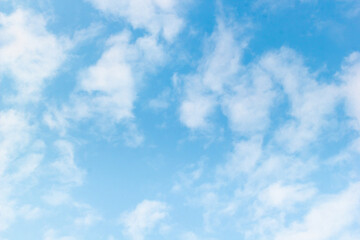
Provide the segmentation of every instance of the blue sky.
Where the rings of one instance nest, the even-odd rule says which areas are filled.
[[[360,6],[358,0],[220,0],[216,1],[174,0],[0,0],[0,240],[34,239],[51,240],[165,240],[355,240],[360,238]]]

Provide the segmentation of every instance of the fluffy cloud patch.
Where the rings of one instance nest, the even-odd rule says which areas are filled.
[[[106,43],[106,49],[98,61],[93,65],[80,72],[79,79],[79,83],[71,97],[71,103],[63,105],[60,109],[52,106],[44,116],[44,120],[49,127],[56,129],[64,134],[69,126],[69,121],[79,121],[96,117],[100,120],[115,123],[131,121],[134,117],[133,112],[134,104],[137,94],[137,87],[141,83],[145,73],[154,71],[157,66],[161,65],[165,58],[163,47],[151,36],[139,37],[133,44],[130,40],[132,35],[128,31],[124,31],[109,38]],[[137,134],[138,137],[133,145],[138,145],[141,141],[141,134]]]
[[[159,225],[159,223],[167,217],[169,208],[166,203],[155,201],[144,200],[143,202],[139,203],[136,207],[132,212],[124,213],[119,222],[124,226],[124,234],[128,236],[134,240],[143,240],[147,234],[151,233],[154,228]]]
[[[162,35],[167,41],[172,41],[184,25],[184,20],[179,16],[180,1],[176,0],[127,0],[123,1],[111,0],[87,0],[92,3],[94,7],[108,14],[125,18],[134,28],[144,29],[153,35]]]
[[[302,239],[315,240],[324,240],[333,239],[342,234],[346,234],[347,228],[354,224],[359,224],[357,220],[360,212],[360,183],[355,183],[350,185],[348,189],[314,206],[304,218],[303,222],[295,222],[287,229],[277,234],[275,240],[283,240],[287,239],[298,240]]]
[[[185,126],[194,129],[200,129],[208,127],[209,123],[208,119],[220,102],[222,97],[225,93],[225,87],[229,86],[233,80],[237,78],[241,66],[239,61],[242,55],[242,49],[246,43],[240,43],[236,41],[233,28],[228,26],[223,21],[219,20],[217,28],[208,41],[208,45],[207,54],[202,58],[196,73],[184,77],[185,82],[184,97],[180,107],[180,119]]]
[[[104,111],[113,117],[117,121],[127,118],[132,118],[133,103],[136,97],[136,86],[145,72],[153,70],[154,66],[159,64],[163,61],[164,57],[162,46],[158,44],[153,37],[146,37],[140,38],[133,44],[130,43],[130,33],[125,31],[108,39],[107,44],[108,49],[103,54],[95,65],[91,66],[80,75],[80,79],[79,90],[90,95],[93,102],[92,107],[100,111]]]
[[[224,114],[228,117],[230,125],[235,131],[247,134],[255,132],[262,132],[269,126],[270,122],[269,113],[273,103],[276,94],[273,88],[273,84],[269,75],[257,63],[249,67],[251,68],[243,75],[239,75],[237,83],[233,85],[233,93],[225,95],[222,104]]]
[[[262,155],[262,140],[260,136],[256,136],[247,141],[240,142],[235,145],[233,153],[230,156],[229,161],[225,165],[218,168],[218,173],[227,177],[234,179],[242,173],[249,173],[253,170],[260,159]]]
[[[194,96],[188,95],[187,99],[182,102],[180,109],[180,120],[188,127],[192,129],[201,129],[208,128],[209,124],[207,120],[208,117],[214,110],[216,102],[215,102],[213,97],[209,96],[198,96],[197,97],[195,93]]]
[[[14,82],[14,88],[17,94],[8,98],[18,102],[36,101],[40,99],[40,94],[45,85],[45,80],[54,76],[57,72],[60,66],[66,58],[67,41],[60,39],[46,29],[46,21],[44,17],[29,11],[23,10],[18,10],[8,15],[0,13],[0,79],[5,76],[11,78]]]

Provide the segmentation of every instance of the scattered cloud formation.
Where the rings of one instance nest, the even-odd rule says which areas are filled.
[[[211,128],[210,116],[215,113],[217,107],[227,119],[232,131],[244,137],[241,141],[234,141],[234,148],[227,161],[217,166],[216,173],[212,180],[199,180],[194,186],[195,192],[190,199],[194,205],[204,207],[203,220],[207,231],[214,231],[227,219],[233,219],[240,227],[243,223],[241,219],[247,219],[246,229],[239,227],[238,231],[242,232],[245,239],[265,239],[272,235],[276,239],[311,238],[313,233],[301,233],[303,228],[294,223],[294,229],[300,229],[299,232],[282,230],[288,222],[287,218],[298,211],[296,206],[308,206],[318,196],[319,190],[308,180],[309,174],[316,171],[321,164],[315,154],[308,158],[307,149],[323,135],[325,127],[329,125],[337,113],[337,108],[345,98],[349,98],[347,105],[349,114],[356,119],[356,106],[357,95],[351,93],[356,91],[357,52],[347,58],[340,73],[327,82],[320,81],[318,73],[310,71],[301,55],[287,47],[266,52],[246,65],[242,63],[241,50],[237,47],[242,45],[242,41],[235,38],[234,28],[220,22],[214,34],[224,35],[219,29],[225,28],[231,41],[226,42],[233,57],[218,56],[216,47],[208,47],[199,65],[211,63],[213,59],[221,59],[223,65],[221,73],[231,72],[228,76],[216,78],[215,84],[210,84],[206,74],[189,75],[184,78],[184,99],[180,106],[180,119],[184,125],[191,129]],[[282,114],[285,120],[279,125],[274,124],[280,118],[273,113]],[[195,100],[194,95],[207,99],[206,103]],[[216,68],[206,65],[209,72],[215,71],[220,64],[216,64]],[[314,239],[318,239],[318,228],[314,227]],[[335,233],[324,235],[321,239],[330,239]],[[338,84],[335,79],[339,76],[343,80],[342,84]],[[209,105],[211,110],[205,113],[203,108]],[[213,34],[209,39],[217,46]],[[192,102],[193,109],[185,111]],[[301,153],[300,159],[293,153]],[[196,116],[197,124],[192,124]],[[176,190],[182,185],[176,184]],[[211,77],[218,76],[212,72]],[[359,207],[354,205],[353,211]],[[347,217],[339,217],[346,221]]]
[[[356,0],[343,0],[322,2],[309,0],[257,0],[241,3],[234,0],[202,2],[170,0],[108,0],[54,1],[0,1],[0,239],[23,239],[29,236],[42,240],[117,239],[143,240],[150,239],[208,240],[231,239],[258,240],[335,240],[352,240],[360,238],[360,137],[360,55],[357,43],[360,39],[356,34],[359,9]],[[336,41],[320,29],[329,23],[341,28],[341,41]],[[310,15],[302,20],[294,11]]]

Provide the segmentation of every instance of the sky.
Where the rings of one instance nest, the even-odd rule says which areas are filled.
[[[60,0],[0,0],[0,240],[38,239],[43,240],[355,240],[360,239],[360,2],[356,0]]]

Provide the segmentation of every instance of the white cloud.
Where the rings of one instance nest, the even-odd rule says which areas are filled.
[[[337,2],[339,2],[340,7],[344,8],[346,12],[346,16],[351,18],[353,17],[357,17],[359,15],[360,11],[360,5],[359,1],[355,0],[337,0]]]
[[[16,198],[15,195],[15,190],[26,180],[33,176],[43,156],[43,143],[40,141],[34,141],[34,132],[35,126],[32,126],[29,122],[29,117],[22,112],[11,109],[10,110],[0,111],[0,193],[0,231],[6,230],[15,220],[18,215],[20,215],[26,218],[22,213]],[[29,212],[28,217],[33,213]]]
[[[3,197],[0,197],[0,232],[5,230],[12,224],[16,217],[16,214],[14,208],[14,203]],[[5,190],[3,189],[2,189],[0,186],[0,190]],[[4,194],[5,194],[5,192],[1,193]]]
[[[170,103],[168,102],[171,100],[170,97],[171,92],[169,89],[165,89],[164,91],[159,94],[160,95],[155,98],[150,100],[149,103],[149,107],[155,110],[162,110],[168,108]]]
[[[341,235],[338,239],[341,240],[347,240],[360,239],[360,234],[359,230],[356,230],[352,231],[348,231],[348,232]]]
[[[315,3],[319,0],[257,0],[253,2],[253,7],[256,9],[261,8],[267,11],[272,11],[294,7],[299,3]]]
[[[252,195],[257,193],[267,187],[271,184],[278,181],[283,182],[289,184],[305,178],[308,174],[314,171],[317,167],[315,159],[305,159],[299,158],[283,155],[278,155],[264,150],[263,155],[266,156],[261,159],[261,163],[252,172],[248,173],[248,177],[245,185],[244,192],[246,194]]]
[[[123,137],[125,141],[125,143],[128,147],[132,147],[134,148],[138,147],[144,142],[144,138],[143,134],[140,133],[135,124],[131,123],[130,123],[126,125],[127,130],[123,133]]]
[[[52,190],[42,197],[45,202],[50,205],[57,206],[67,203],[71,202],[71,198],[67,191],[56,190]]]
[[[310,240],[325,240],[336,239],[336,237],[347,232],[347,228],[354,224],[358,224],[356,221],[360,215],[360,183],[353,183],[346,190],[315,205],[313,207],[304,218],[303,222],[295,222],[290,225],[290,227],[278,233],[275,238],[277,240],[286,240],[290,239],[295,240],[301,240],[305,239]]]
[[[251,65],[244,75],[238,77],[238,82],[232,89],[234,93],[225,96],[222,105],[224,113],[228,117],[231,127],[236,131],[243,133],[247,133],[260,132],[264,130],[268,127],[270,122],[269,115],[270,108],[273,104],[276,93],[273,89],[273,84],[269,75],[263,68],[256,63]]]
[[[49,192],[42,196],[42,199],[48,204],[53,207],[60,207],[61,205],[65,205],[69,207],[75,208],[79,214],[75,217],[73,221],[73,225],[79,227],[89,227],[93,226],[99,222],[103,220],[102,216],[94,209],[88,204],[80,203],[73,199],[69,193],[69,189],[65,187],[66,188],[60,189],[53,189],[49,191]]]
[[[244,173],[250,173],[255,167],[257,163],[262,155],[262,139],[258,136],[253,136],[250,140],[237,143],[234,147],[234,150],[229,159],[224,166],[220,166],[218,169],[218,173],[232,179],[236,178],[239,174]]]
[[[73,46],[84,42],[88,40],[90,40],[94,38],[100,34],[104,27],[104,26],[99,23],[92,23],[86,28],[78,30],[73,34],[73,38],[71,44]]]
[[[184,24],[184,20],[179,15],[180,1],[176,0],[127,0],[123,1],[111,0],[87,0],[92,3],[94,7],[108,14],[125,18],[134,28],[144,29],[153,35],[162,35],[167,41],[172,41],[180,31]]]
[[[316,192],[316,188],[303,184],[285,185],[279,182],[275,182],[277,183],[272,184],[260,193],[259,198],[265,205],[272,207],[276,207],[282,209],[286,209],[299,202],[305,201],[311,198]]]
[[[134,118],[133,111],[137,93],[137,88],[146,72],[154,71],[156,67],[162,64],[165,58],[163,47],[157,43],[155,38],[148,36],[138,38],[132,44],[130,40],[131,36],[129,31],[124,31],[109,38],[106,43],[106,49],[98,61],[93,65],[83,70],[79,76],[79,82],[70,99],[71,103],[64,105],[59,109],[52,106],[44,116],[45,123],[50,127],[58,130],[64,135],[71,120],[79,121],[85,119],[89,119],[96,117],[100,123],[107,123],[102,125],[106,128],[110,123],[128,122]]]
[[[347,110],[349,115],[353,116],[355,120],[353,124],[356,129],[360,131],[360,93],[359,95],[360,87],[360,52],[355,52],[345,59],[345,62],[342,67],[342,71],[340,72],[340,76],[344,83],[344,94],[346,98],[347,102]]]
[[[19,159],[18,168],[16,172],[12,174],[11,179],[14,181],[20,181],[25,179],[31,176],[40,165],[41,162],[43,158],[43,153],[30,153],[24,157]]]
[[[291,107],[289,113],[294,119],[286,122],[281,128],[277,130],[276,138],[288,151],[293,152],[301,150],[312,142],[316,140],[321,131],[327,122],[327,117],[335,113],[335,107],[341,97],[339,87],[329,84],[318,84],[314,75],[310,73],[308,69],[304,64],[302,58],[297,53],[290,49],[284,47],[279,50],[268,53],[263,56],[260,62],[261,66],[269,73],[274,80],[283,87],[284,91],[288,98]]]
[[[273,82],[267,71],[256,61],[245,66],[241,63],[243,51],[247,44],[247,36],[239,36],[248,25],[241,28],[239,26],[227,24],[222,19],[218,19],[218,26],[208,41],[206,46],[205,53],[200,63],[196,74],[190,75],[185,77],[185,97],[180,107],[180,120],[188,127],[192,129],[203,129],[210,126],[209,118],[215,111],[216,107],[220,106],[223,114],[227,117],[231,128],[235,131],[246,135],[263,132],[270,123],[269,112],[274,100],[276,93],[273,87]]]
[[[247,41],[238,41],[238,35],[243,29],[236,25],[232,26],[226,23],[223,19],[218,19],[218,24],[216,29],[209,39],[209,45],[207,50],[208,54],[203,59],[198,69],[201,75],[199,81],[209,90],[216,93],[222,93],[224,90],[224,85],[237,78],[237,74],[241,68],[240,62],[242,55],[243,48],[247,45]]]
[[[183,234],[182,235],[180,239],[183,240],[199,240],[199,239],[195,233],[191,232],[187,232]]]
[[[173,185],[172,190],[174,192],[178,192],[185,189],[186,188],[192,187],[192,186],[196,181],[200,179],[203,174],[204,170],[204,163],[205,162],[201,161],[195,164],[191,164],[185,168],[187,171],[180,172],[178,175],[179,175],[179,180]]]
[[[83,226],[88,227],[93,225],[102,220],[102,217],[97,213],[93,211],[88,211],[82,216],[75,219],[75,224],[79,226]]]
[[[245,202],[260,198],[260,203],[250,207],[254,212],[246,216],[253,222],[251,227],[243,232],[252,236],[269,236],[273,230],[282,226],[284,217],[291,211],[294,204],[307,201],[313,197],[316,191],[312,186],[295,183],[316,168],[315,160],[298,158],[281,154],[277,155],[272,152],[276,147],[285,148],[286,152],[303,151],[305,147],[317,139],[322,129],[326,126],[328,117],[332,115],[342,95],[338,86],[330,84],[321,84],[316,81],[317,76],[311,73],[304,64],[302,58],[292,50],[287,48],[283,48],[263,55],[257,60],[244,67],[239,61],[240,57],[226,57],[217,54],[215,60],[224,63],[224,72],[231,73],[212,81],[204,81],[204,66],[211,66],[211,54],[205,55],[198,69],[198,73],[185,78],[185,98],[180,109],[180,118],[184,124],[190,128],[200,128],[209,126],[208,119],[215,107],[220,105],[224,115],[228,118],[232,130],[248,136],[256,136],[246,141],[237,143],[227,162],[218,166],[215,183],[204,184],[198,189],[201,193],[199,202],[205,208],[204,217],[206,229],[216,226],[224,215],[235,216],[240,207]],[[261,134],[268,129],[271,122],[270,111],[274,103],[278,104],[283,99],[288,102],[290,106],[288,112],[291,117],[275,131],[275,138],[270,138],[263,147]],[[184,104],[198,104],[202,107],[207,106],[211,111],[201,111],[200,107],[186,112],[182,110]],[[226,44],[234,56],[238,53],[241,57],[241,49],[237,48],[240,44],[234,40],[237,45]],[[230,189],[234,191],[233,195],[222,194],[222,189]],[[235,62],[237,66],[234,71],[227,71],[226,66],[230,66]],[[207,101],[199,103],[194,96],[200,98],[205,96]],[[198,124],[190,124],[195,116]],[[210,75],[217,77],[216,72]],[[235,178],[241,182],[235,183]],[[231,28],[226,30],[231,32]]]
[[[90,67],[82,74],[79,88],[86,93],[93,94],[93,104],[97,111],[107,111],[117,120],[132,117],[132,113],[133,103],[135,99],[135,83],[133,70],[126,60],[127,56],[134,56],[136,53],[134,49],[128,49],[129,33],[124,33],[112,38],[108,40],[107,46],[109,47],[95,65]]]
[[[282,155],[275,155],[272,148],[268,149],[263,144],[262,136],[255,136],[251,139],[242,141],[234,145],[234,150],[229,156],[227,161],[221,163],[217,166],[216,173],[213,180],[198,180],[199,185],[191,189],[190,202],[200,206],[204,208],[203,219],[204,217],[205,230],[212,231],[221,226],[222,221],[231,221],[235,224],[239,224],[239,230],[250,239],[267,239],[266,236],[272,236],[273,231],[282,227],[287,216],[291,216],[291,214],[298,213],[297,204],[308,204],[309,200],[312,200],[317,192],[311,183],[307,184],[301,183],[310,173],[316,169],[316,165],[313,159],[309,160]],[[241,227],[246,221],[246,228]]]
[[[208,117],[213,113],[215,108],[219,103],[219,99],[224,93],[224,87],[232,81],[237,78],[237,74],[241,66],[239,62],[242,54],[242,49],[246,43],[237,42],[234,29],[236,27],[229,27],[219,18],[217,28],[208,41],[208,47],[205,54],[200,63],[196,73],[185,77],[185,96],[180,107],[180,120],[188,127],[194,129],[209,127]]]
[[[92,108],[97,112],[102,112],[111,116],[116,122],[124,119],[133,117],[132,111],[134,102],[136,97],[136,86],[146,70],[151,71],[155,66],[163,61],[164,57],[163,49],[156,41],[153,37],[148,37],[138,38],[134,44],[130,44],[130,33],[125,31],[108,39],[107,44],[107,49],[95,65],[90,67],[83,72],[80,77],[79,92],[89,94]]]
[[[276,130],[274,143],[276,142],[289,152],[294,152],[302,150],[317,139],[328,122],[329,117],[334,114],[336,105],[340,102],[341,96],[340,87],[334,84],[318,83],[316,74],[310,72],[304,63],[301,56],[291,49],[284,47],[278,50],[266,53],[256,60],[246,65],[241,64],[242,51],[246,46],[246,37],[242,37],[242,41],[237,39],[237,34],[242,31],[219,20],[217,28],[212,35],[206,47],[205,53],[195,74],[185,76],[184,95],[180,108],[180,119],[183,124],[192,129],[204,129],[212,125],[209,119],[219,105],[223,113],[227,118],[232,130],[246,136],[265,133],[272,122],[270,113],[273,107],[281,107],[287,121]],[[286,110],[287,104],[291,106]]]
[[[19,210],[19,215],[25,219],[28,220],[32,220],[37,219],[41,216],[42,212],[42,211],[39,207],[35,207],[27,204],[27,205],[22,206]]]
[[[54,162],[51,165],[58,173],[60,181],[65,184],[78,185],[82,185],[83,181],[85,174],[86,174],[84,170],[80,169],[79,169],[74,160],[74,153],[73,146],[70,142],[62,140],[60,140],[55,143],[55,145],[58,149],[60,154],[59,158]]]
[[[57,233],[54,229],[50,229],[48,230],[44,233],[43,240],[76,240],[76,238],[71,236],[65,236],[59,237]]]
[[[297,0],[280,0],[276,1],[272,0],[256,0],[255,2],[254,0],[253,7],[256,8],[266,8],[264,9],[275,11],[273,10],[285,8],[289,7],[294,6]]]
[[[11,109],[12,110],[4,111],[0,112],[0,176],[4,173],[11,161],[18,156],[19,152],[29,144],[31,137],[30,135],[31,127],[28,122],[27,117],[21,112]]]
[[[180,108],[180,120],[188,127],[192,129],[203,129],[209,126],[207,119],[208,117],[214,110],[216,102],[215,102],[213,97],[211,96],[198,95],[192,96],[189,93],[186,100],[183,101]]]
[[[51,129],[58,130],[63,137],[65,135],[68,128],[70,126],[69,119],[76,118],[74,119],[79,119],[83,118],[88,117],[89,113],[89,107],[86,103],[86,99],[81,100],[76,98],[72,100],[73,104],[73,105],[69,106],[65,105],[60,109],[57,108],[53,106],[50,106],[47,112],[46,111],[43,117],[43,119],[44,123]]]
[[[19,102],[38,101],[41,97],[41,91],[45,85],[45,80],[54,76],[66,58],[67,42],[59,38],[46,30],[46,20],[41,16],[25,10],[18,10],[7,16],[0,12],[0,77],[9,76],[14,82],[14,87],[17,92],[17,96],[7,96],[7,100],[11,99]]]
[[[163,220],[167,217],[169,208],[166,203],[155,201],[144,200],[144,201],[138,204],[134,211],[126,213],[124,213],[120,219],[120,223],[124,226],[124,234],[128,236],[134,240],[143,240],[147,234],[151,233],[154,228]]]

